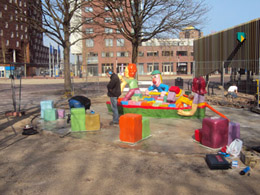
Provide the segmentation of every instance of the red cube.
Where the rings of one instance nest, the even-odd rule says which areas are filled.
[[[138,114],[133,114],[129,113],[121,116],[119,120],[120,134],[119,136],[120,140],[124,142],[135,143],[142,139],[142,115]]]
[[[228,141],[228,128],[229,122],[228,120],[224,118],[219,118],[214,117],[210,118],[204,118],[202,123],[201,138],[201,143],[206,146],[213,148],[219,148],[224,146],[227,145]]]

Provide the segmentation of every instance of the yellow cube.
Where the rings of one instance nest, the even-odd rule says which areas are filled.
[[[86,116],[86,121],[85,123],[87,132],[88,131],[93,131],[100,130],[100,115],[97,113],[91,114],[87,113]]]

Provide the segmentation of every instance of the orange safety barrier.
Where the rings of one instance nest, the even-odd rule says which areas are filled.
[[[227,117],[215,109],[208,104],[206,102],[205,105],[207,107],[220,116],[228,120],[229,121],[230,121]]]
[[[142,139],[142,115],[138,114],[135,114],[129,113],[121,116],[119,120],[120,134],[119,136],[120,140],[124,142],[135,143]]]

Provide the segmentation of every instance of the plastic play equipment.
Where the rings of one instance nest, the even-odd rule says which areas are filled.
[[[152,75],[152,79],[153,85],[149,87],[146,91],[146,95],[149,95],[150,93],[150,91],[152,91],[156,89],[159,93],[160,91],[160,96],[165,96],[169,89],[169,86],[165,84],[162,83],[162,79],[161,72],[159,70],[155,70],[150,74]]]
[[[192,116],[196,112],[199,103],[205,102],[205,99],[204,94],[206,94],[207,93],[205,87],[206,89],[206,83],[203,77],[198,77],[200,78],[195,77],[193,80],[192,91],[194,92],[194,96],[192,104],[192,106],[191,110],[187,111],[182,110],[178,110],[178,114],[182,116]]]
[[[130,98],[136,94],[141,94],[141,92],[138,86],[138,81],[134,78],[137,71],[137,69],[136,64],[127,64],[129,65],[125,68],[125,72],[124,76],[127,78],[125,79],[120,75],[118,75],[120,80],[121,80],[121,90],[122,92],[127,84],[128,84],[130,89],[123,99],[123,101],[128,101],[126,100],[132,99]]]

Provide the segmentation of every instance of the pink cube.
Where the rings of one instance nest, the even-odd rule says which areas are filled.
[[[57,109],[58,118],[61,119],[61,118],[65,118],[65,110],[63,109]]]
[[[202,123],[201,138],[201,143],[206,146],[213,148],[219,148],[224,146],[227,145],[228,141],[228,126],[229,122],[227,119],[223,118],[217,118],[214,117],[210,118],[204,118]]]

